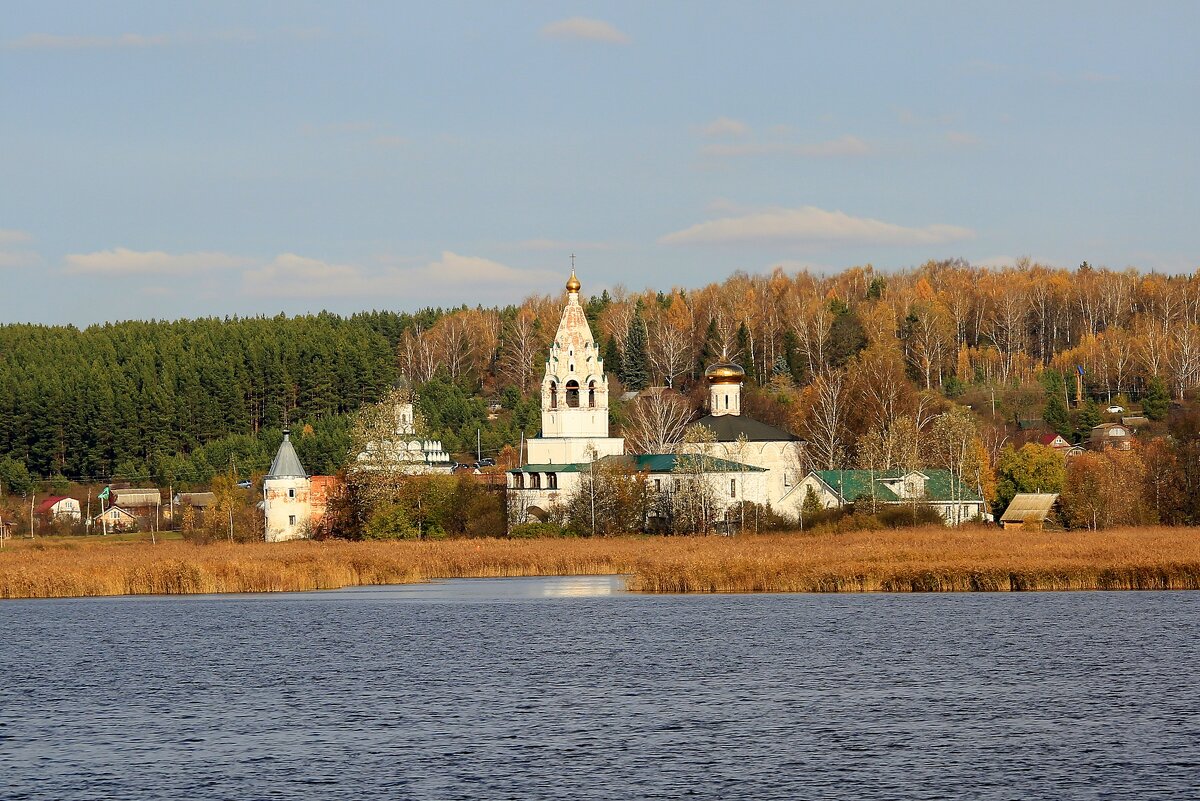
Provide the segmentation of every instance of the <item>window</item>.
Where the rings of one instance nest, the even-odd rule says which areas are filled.
[[[730,479],[730,495],[732,498],[736,498],[737,494],[736,479]]]
[[[580,401],[579,395],[580,391],[579,382],[572,380],[566,384],[566,398],[567,406],[571,408],[578,408]]]
[[[547,488],[551,490],[558,490],[557,474],[552,472],[547,474]]]
[[[288,522],[289,526],[293,526],[296,525],[297,517],[294,515],[289,515]]]
[[[796,471],[792,469],[785,469],[784,474],[784,486],[794,486],[796,475]]]
[[[727,393],[724,397],[725,407],[726,411],[727,410],[729,409],[729,396]]]
[[[595,385],[595,381],[591,381],[589,384],[588,402],[589,407],[594,408],[596,404],[595,399],[596,390]]]
[[[656,492],[661,492],[662,488],[661,483],[661,479],[655,477],[654,482],[654,488]]]
[[[541,489],[541,476],[538,472],[529,474],[530,480],[530,489]]]
[[[557,409],[558,403],[557,386],[556,382],[552,382],[550,386],[550,409]]]
[[[296,492],[295,488],[289,488],[288,493],[288,497],[293,500],[296,496]]]

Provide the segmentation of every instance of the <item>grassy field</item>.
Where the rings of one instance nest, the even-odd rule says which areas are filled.
[[[153,545],[141,537],[8,540],[0,553],[0,597],[13,598],[111,595],[299,591],[361,585],[417,582],[437,578],[606,574],[629,574],[631,590],[646,592],[887,592],[1103,589],[1200,589],[1200,528],[1139,528],[1099,532],[1048,533],[983,529],[950,530],[938,528],[834,534],[724,537],[509,540],[452,540],[437,542],[313,542],[192,545],[175,539]]]

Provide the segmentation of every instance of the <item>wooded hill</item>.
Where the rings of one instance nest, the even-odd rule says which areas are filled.
[[[1096,398],[1138,396],[1155,376],[1178,399],[1200,384],[1200,278],[1091,268],[1058,270],[1025,261],[1007,269],[987,269],[947,260],[888,275],[860,266],[829,276],[801,274],[739,275],[699,289],[632,293],[619,288],[590,297],[585,306],[605,356],[606,368],[625,389],[668,383],[688,393],[706,364],[721,357],[743,363],[751,379],[749,411],[807,438],[816,466],[854,464],[866,434],[904,416],[923,426],[934,399],[970,401],[978,413],[995,392],[1001,422],[1040,417],[1056,391],[1069,401],[1077,364],[1085,368],[1086,392]],[[538,429],[536,392],[545,354],[561,313],[563,295],[555,291],[503,309],[467,308],[401,313],[115,323],[85,328],[20,324],[0,326],[0,465],[22,465],[35,475],[102,480],[119,477],[201,482],[239,459],[239,469],[265,469],[285,421],[298,429],[300,454],[312,472],[333,472],[345,458],[349,413],[378,397],[403,372],[421,391],[421,412],[451,451],[475,450],[475,429],[481,429],[481,448],[493,452]],[[1069,416],[1055,426],[1077,436],[1083,422]],[[490,421],[484,399],[502,401],[505,411]],[[1046,371],[1061,377],[1044,384]]]

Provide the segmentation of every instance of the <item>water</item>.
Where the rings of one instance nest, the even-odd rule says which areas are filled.
[[[622,593],[618,578],[480,580],[292,595],[0,602],[0,798],[6,799],[738,799],[892,798],[1087,799],[1200,798],[1200,687],[1196,680],[1200,594],[1183,592],[955,595],[640,596]]]

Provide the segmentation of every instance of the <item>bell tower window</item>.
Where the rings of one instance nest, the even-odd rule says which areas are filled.
[[[589,381],[588,402],[589,407],[595,408],[596,404],[596,390],[595,381]]]
[[[578,408],[580,401],[579,392],[580,394],[579,382],[572,380],[566,384],[566,398],[567,406],[571,408]]]
[[[558,399],[557,386],[556,382],[551,382],[550,389],[550,409],[558,409]]]

